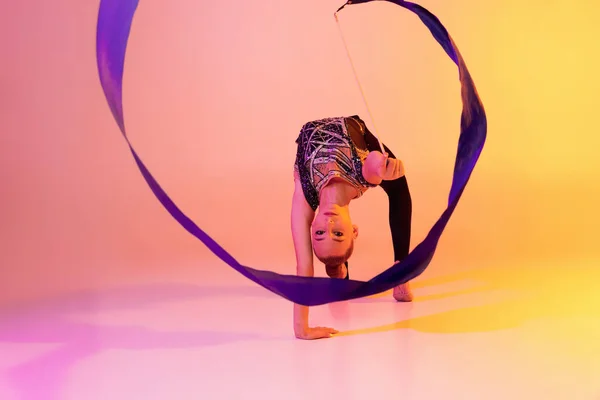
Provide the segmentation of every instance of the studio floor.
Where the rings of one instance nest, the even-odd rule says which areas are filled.
[[[413,282],[415,301],[409,305],[394,302],[389,292],[373,297],[312,308],[311,319],[314,324],[332,326],[342,332],[335,338],[311,342],[296,340],[291,333],[291,304],[241,278],[224,267],[216,266],[221,275],[211,276],[209,280],[157,277],[142,283],[125,283],[100,290],[84,291],[23,303],[1,311],[0,320],[0,400],[44,400],[263,399],[357,399],[378,398],[430,400],[447,399],[475,400],[512,399],[600,400],[600,274],[595,262],[581,262],[577,265],[532,265],[506,270],[502,268],[475,269],[437,276],[430,274]]]

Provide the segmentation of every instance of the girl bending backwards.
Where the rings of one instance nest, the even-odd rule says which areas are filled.
[[[379,142],[358,116],[327,118],[306,123],[302,128],[296,142],[298,146],[294,172],[295,187],[292,204],[291,226],[297,265],[297,275],[314,277],[313,254],[325,265],[327,275],[332,278],[349,279],[348,260],[352,254],[355,240],[358,236],[358,227],[352,224],[349,211],[350,201],[361,196],[370,188],[381,186],[389,198],[389,220],[393,243],[395,261],[399,262],[409,253],[412,204],[402,161],[396,158],[384,144],[385,153],[380,152]],[[294,304],[294,332],[298,339],[316,339],[329,337],[338,332],[334,329],[323,327],[308,327],[308,307]],[[412,301],[412,294],[407,282],[394,288],[393,295],[397,301]]]

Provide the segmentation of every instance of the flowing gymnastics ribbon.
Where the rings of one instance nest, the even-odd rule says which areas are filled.
[[[433,257],[439,240],[460,199],[485,143],[487,125],[485,112],[467,68],[457,48],[444,27],[436,17],[421,6],[410,2],[386,0],[411,11],[419,17],[452,60],[458,66],[463,108],[461,118],[461,128],[452,184],[447,207],[421,243],[403,260],[368,281],[361,281],[287,275],[252,268],[241,264],[180,210],[156,181],[137,154],[127,136],[123,111],[122,89],[125,55],[133,18],[138,5],[138,0],[101,0],[97,28],[97,62],[100,80],[107,102],[138,167],[153,193],[169,213],[190,233],[200,240],[219,258],[247,278],[289,301],[306,306],[314,306],[372,295],[389,290],[398,285],[412,280],[425,270]],[[366,3],[374,0],[354,0],[351,4]]]

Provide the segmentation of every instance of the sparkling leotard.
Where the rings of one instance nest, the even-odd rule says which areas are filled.
[[[357,191],[359,198],[369,188],[377,186],[367,182],[364,178],[362,172],[363,163],[369,153],[368,149],[361,149],[356,146],[348,132],[345,117],[337,117],[317,120],[306,123],[302,128],[296,142],[298,146],[294,168],[298,172],[306,200],[313,210],[316,210],[319,204],[319,193],[332,178],[341,178],[353,186]]]

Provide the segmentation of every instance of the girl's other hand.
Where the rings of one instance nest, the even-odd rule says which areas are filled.
[[[375,184],[380,184],[384,178],[386,174],[389,157],[387,153],[382,153],[378,151],[371,151],[368,155],[364,163],[363,170],[363,175],[366,180],[370,183]]]

